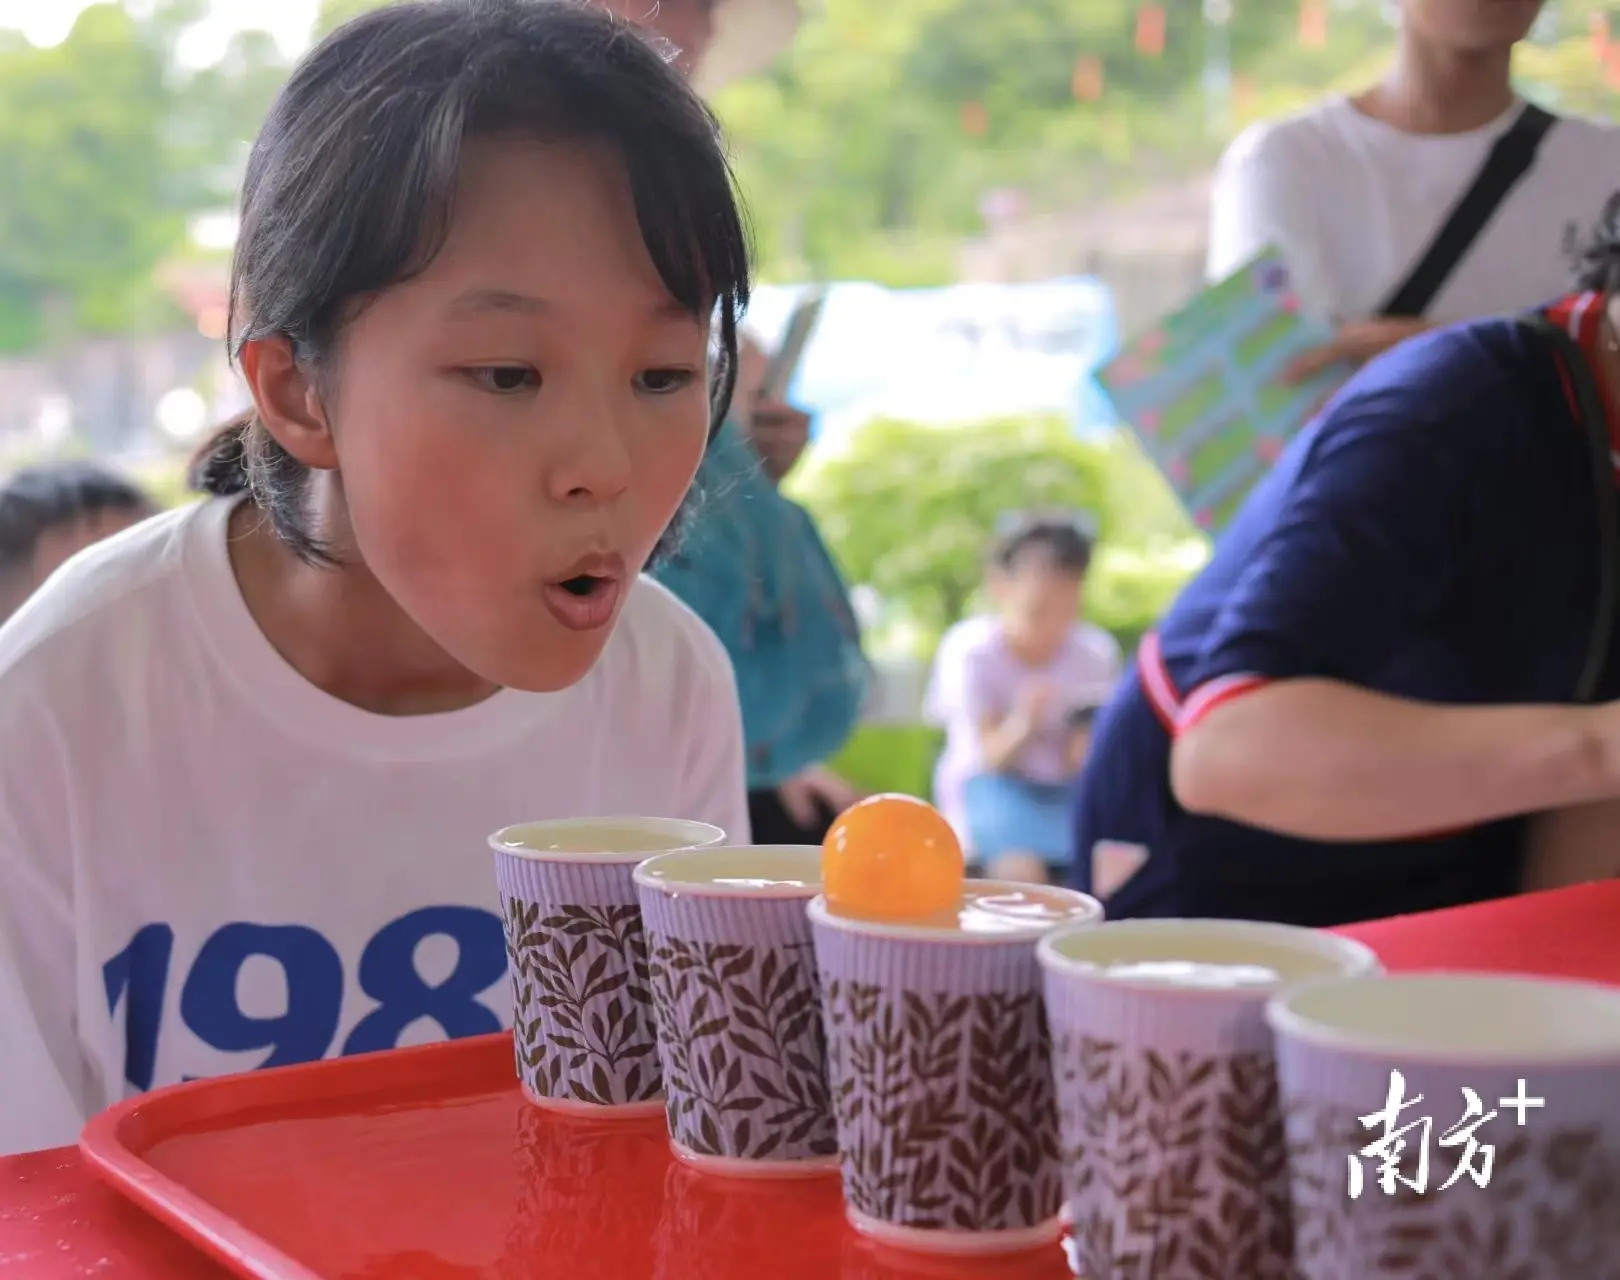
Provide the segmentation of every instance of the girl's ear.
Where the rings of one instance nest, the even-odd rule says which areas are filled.
[[[304,466],[317,470],[336,470],[338,461],[327,416],[312,377],[298,362],[286,337],[276,336],[245,342],[239,358],[242,372],[254,399],[260,422],[283,449]]]

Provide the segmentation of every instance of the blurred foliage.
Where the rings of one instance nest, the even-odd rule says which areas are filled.
[[[1206,24],[1203,0],[1158,0],[1165,17],[1162,50],[1138,48],[1139,0],[809,0],[799,40],[768,73],[725,89],[717,100],[752,214],[763,279],[868,279],[897,287],[952,280],[962,239],[982,231],[985,194],[1014,187],[1032,213],[1061,209],[1201,169],[1247,120],[1299,107],[1329,88],[1355,88],[1376,75],[1392,44],[1383,0],[1331,0],[1325,41],[1302,43],[1299,0],[1233,0],[1227,26]],[[150,329],[175,319],[154,281],[154,267],[188,252],[188,220],[229,206],[252,135],[289,67],[265,32],[240,31],[216,66],[191,70],[174,57],[178,38],[204,11],[207,0],[144,0],[138,5],[97,4],[84,11],[65,42],[45,50],[0,31],[0,350],[27,348],[61,335]],[[1602,65],[1590,24],[1608,9],[1603,0],[1553,0],[1543,27],[1547,39],[1522,51],[1521,72],[1527,86],[1562,109],[1607,114],[1616,80]],[[315,29],[323,33],[380,0],[322,0]]]
[[[86,10],[63,45],[37,50],[18,36],[0,36],[0,170],[4,177],[4,199],[0,201],[0,341],[12,346],[29,345],[81,329],[116,328],[139,315],[153,269],[184,234],[183,193],[167,157],[166,112],[169,101],[162,51],[122,8],[103,4]]]
[[[188,488],[186,480],[186,468],[183,461],[173,459],[142,467],[135,471],[134,478],[160,507],[171,508],[199,500],[201,496]]]
[[[914,623],[925,646],[969,611],[982,584],[986,553],[1001,515],[1022,510],[1053,509],[1086,512],[1098,526],[1099,550],[1087,588],[1086,614],[1129,643],[1160,613],[1202,559],[1202,538],[1192,529],[1163,481],[1132,443],[1122,438],[1077,439],[1067,421],[1056,415],[1001,419],[950,429],[882,419],[857,430],[842,451],[810,455],[805,475],[793,477],[792,491],[812,512],[849,582],[871,588]]]
[[[928,726],[865,722],[858,726],[840,752],[828,763],[834,771],[857,787],[868,792],[897,792],[925,798],[931,798],[933,770],[944,740],[943,732]]]
[[[317,38],[327,35],[338,27],[363,13],[379,7],[383,0],[321,0],[315,22],[314,33]]]

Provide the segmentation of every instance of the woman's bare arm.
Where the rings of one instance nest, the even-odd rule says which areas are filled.
[[[1171,781],[1178,800],[1188,810],[1302,838],[1329,841],[1400,839],[1498,819],[1620,797],[1620,708],[1546,706],[1459,707],[1413,702],[1324,679],[1291,679],[1269,684],[1218,706],[1177,738],[1171,754]]]

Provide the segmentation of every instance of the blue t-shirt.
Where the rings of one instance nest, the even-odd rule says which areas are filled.
[[[1455,326],[1406,343],[1363,369],[1290,445],[1220,539],[1210,563],[1177,599],[1100,719],[1074,807],[1077,878],[1088,889],[1092,847],[1099,839],[1141,845],[1148,860],[1108,901],[1109,917],[1176,916],[1240,917],[1325,926],[1474,901],[1515,892],[1522,860],[1522,818],[1431,838],[1332,844],[1292,838],[1184,811],[1172,795],[1167,766],[1177,712],[1241,682],[1308,676],[1328,678],[1411,699],[1467,705],[1571,702],[1593,623],[1599,566],[1597,505],[1588,444],[1550,343],[1507,318]],[[1617,696],[1613,657],[1599,697]]]

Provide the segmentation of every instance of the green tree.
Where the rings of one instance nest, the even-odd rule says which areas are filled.
[[[198,210],[234,204],[246,155],[272,101],[290,68],[274,38],[264,31],[249,29],[235,35],[218,63],[173,80],[170,139],[170,162],[184,181],[187,204]]]
[[[169,95],[163,51],[121,7],[104,3],[85,10],[64,42],[51,49],[37,49],[16,38],[0,46],[0,167],[6,194],[0,202],[0,343],[14,348],[42,340],[50,328],[118,331],[151,317],[152,269],[185,238],[185,210],[178,175],[166,148]]]
[[[871,587],[927,637],[935,637],[965,614],[981,586],[988,547],[1000,517],[1019,510],[1052,509],[1082,511],[1097,523],[1099,553],[1087,581],[1086,613],[1129,645],[1157,618],[1207,553],[1207,542],[1189,522],[1161,477],[1130,440],[1120,437],[1077,439],[1068,423],[1055,415],[1009,418],[947,429],[885,419],[862,428],[845,451],[824,459],[812,454],[806,474],[794,476],[791,488],[809,507],[850,582]]]
[[[1321,92],[1325,82],[1390,45],[1390,28],[1375,4],[1333,13],[1329,42],[1319,51],[1299,46],[1296,5],[1237,3],[1225,29],[1204,23],[1201,0],[1166,0],[1165,48],[1153,55],[1135,47],[1138,0],[1025,0],[995,4],[980,0],[827,0],[811,9],[797,41],[768,75],[729,88],[716,99],[755,218],[763,274],[768,278],[868,278],[890,285],[940,284],[955,277],[957,245],[982,226],[980,208],[987,189],[1016,185],[1036,209],[1068,207],[1100,190],[1193,171],[1208,164],[1243,115],[1235,96],[1232,112],[1210,111],[1204,73],[1225,59],[1239,79],[1259,79],[1293,105]],[[1095,58],[1103,69],[1104,91],[1095,102],[1075,100],[1074,75],[1082,58]]]
[[[1035,508],[1075,509],[1092,513],[1106,538],[1112,518],[1108,506],[1107,445],[1076,440],[1069,425],[1058,416],[1013,418],[948,429],[891,420],[875,421],[857,432],[846,451],[821,462],[797,487],[813,511],[832,551],[851,582],[870,586],[891,603],[901,606],[921,627],[936,633],[960,617],[982,581],[985,553],[999,518],[1011,511]]]
[[[319,38],[329,34],[343,24],[368,11],[384,6],[390,0],[321,0],[315,24],[315,35]]]

